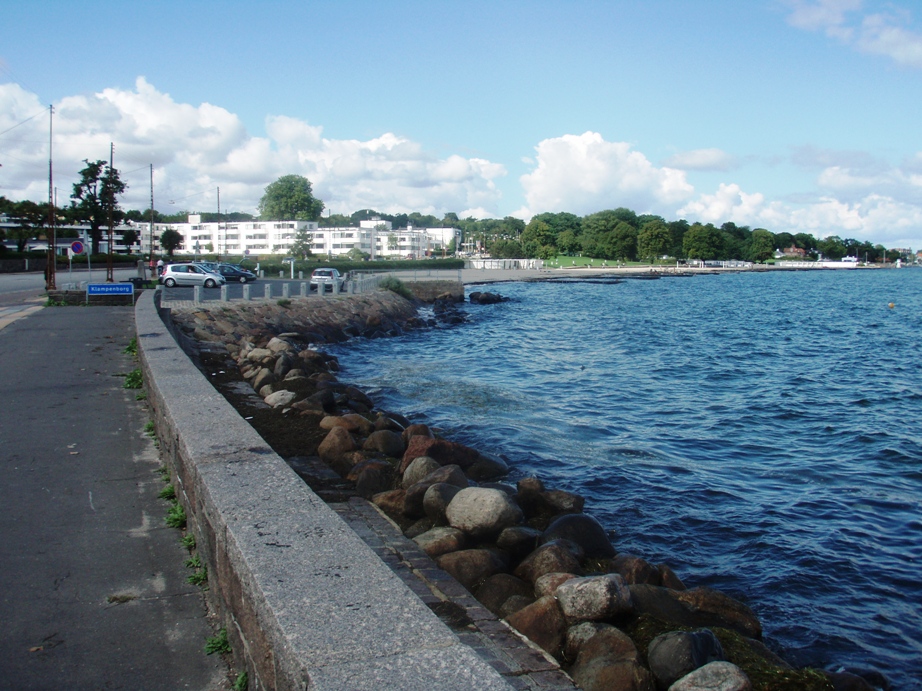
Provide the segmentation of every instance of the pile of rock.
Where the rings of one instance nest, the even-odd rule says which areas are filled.
[[[393,519],[440,566],[474,594],[479,601],[567,668],[581,689],[650,690],[751,689],[753,673],[792,689],[871,688],[859,680],[854,687],[833,682],[845,679],[813,670],[795,670],[761,643],[762,624],[749,607],[724,593],[704,587],[688,589],[667,564],[652,564],[635,555],[617,553],[601,523],[582,512],[584,498],[566,491],[546,489],[537,477],[523,478],[514,486],[496,481],[509,471],[505,463],[458,443],[436,437],[426,425],[404,423],[395,416],[382,413],[325,416],[321,424],[330,431],[318,450],[321,458]]]
[[[472,304],[496,304],[496,303],[508,301],[508,298],[496,293],[490,292],[471,292],[469,295],[469,299]]]

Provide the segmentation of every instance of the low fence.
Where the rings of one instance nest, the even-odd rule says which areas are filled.
[[[470,259],[465,262],[465,268],[473,269],[492,270],[520,270],[525,269],[532,270],[536,270],[544,268],[544,261],[539,259],[499,259],[482,258],[478,259]]]

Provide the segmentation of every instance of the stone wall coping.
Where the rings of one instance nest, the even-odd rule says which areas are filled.
[[[138,300],[135,311],[139,355],[162,453],[188,517],[189,529],[195,533],[199,554],[208,567],[209,594],[226,624],[238,667],[247,669],[253,686],[271,689],[316,689],[320,691],[399,688],[403,691],[442,689],[510,689],[508,681],[467,647],[379,558],[354,531],[305,484],[205,378],[178,345],[157,303],[157,293],[147,290]]]

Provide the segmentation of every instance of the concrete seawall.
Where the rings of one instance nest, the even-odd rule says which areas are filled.
[[[505,679],[463,643],[287,465],[211,385],[182,351],[161,315],[152,290],[143,294],[135,307],[138,348],[161,450],[209,575],[209,596],[226,626],[238,668],[249,672],[250,688],[339,690],[382,689],[510,689]]]

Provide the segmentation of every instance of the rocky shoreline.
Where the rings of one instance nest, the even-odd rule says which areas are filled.
[[[667,564],[651,564],[638,555],[619,553],[598,521],[583,512],[583,497],[545,487],[538,477],[523,478],[515,486],[502,482],[510,470],[500,458],[440,437],[437,432],[379,407],[362,391],[339,380],[337,359],[311,347],[354,337],[383,337],[410,329],[462,322],[457,291],[435,295],[432,319],[420,319],[415,303],[390,293],[278,304],[262,303],[174,311],[173,317],[209,377],[275,450],[323,497],[336,502],[353,493],[374,503],[431,557],[488,608],[556,660],[582,689],[690,690],[695,689],[873,689],[868,680],[847,671],[795,670],[762,644],[762,623],[747,605],[711,588],[688,588]],[[503,298],[486,292],[475,301],[488,305]],[[311,470],[317,458],[336,475]]]

